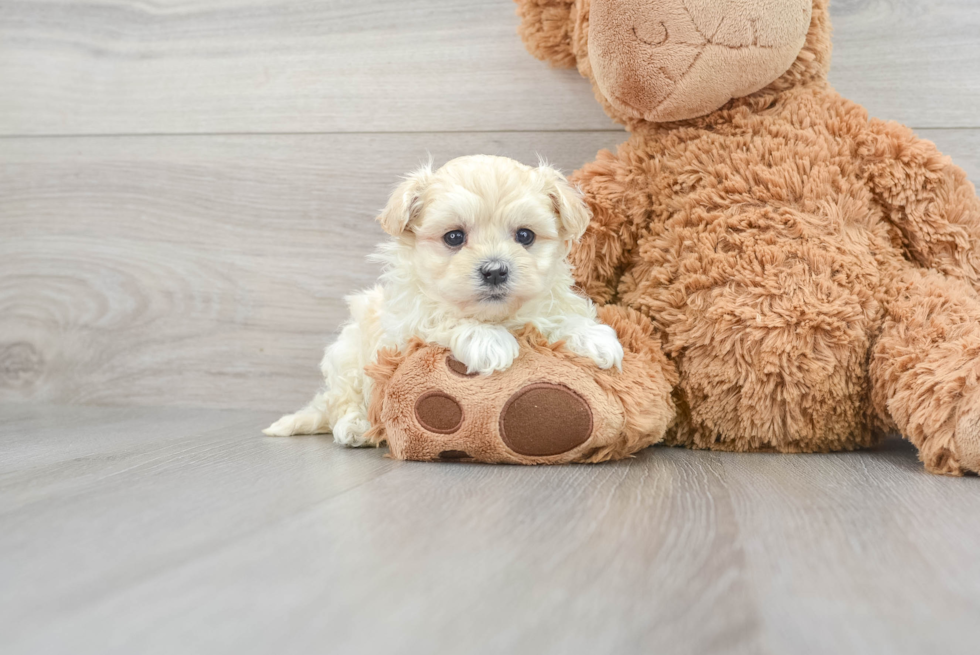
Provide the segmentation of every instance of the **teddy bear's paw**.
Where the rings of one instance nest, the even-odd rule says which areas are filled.
[[[280,437],[321,433],[327,431],[325,418],[323,414],[315,410],[305,409],[296,413],[284,416],[262,431],[266,436]]]
[[[370,424],[367,418],[361,411],[350,411],[341,417],[336,423],[331,431],[336,443],[350,447],[362,447],[377,445],[372,442],[366,436],[370,429]]]
[[[493,325],[475,325],[459,332],[452,339],[451,350],[454,357],[465,365],[469,373],[478,373],[482,375],[488,375],[494,372],[508,370],[519,353],[519,345],[515,337],[505,327]]]
[[[598,324],[591,324],[577,329],[566,337],[565,345],[567,349],[576,354],[591,359],[600,369],[621,368],[624,355],[623,348],[614,329],[608,325]]]
[[[980,473],[980,392],[975,392],[967,401],[965,406],[960,412],[958,419],[954,438],[957,458],[960,466],[965,471]]]

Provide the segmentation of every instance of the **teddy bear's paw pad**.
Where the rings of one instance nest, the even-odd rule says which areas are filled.
[[[467,452],[460,450],[444,450],[438,453],[438,459],[442,461],[470,461],[473,459]]]
[[[442,391],[430,391],[419,397],[415,405],[415,415],[419,424],[428,431],[439,434],[451,434],[459,430],[463,423],[464,416],[462,408],[458,401]]]
[[[527,456],[550,456],[565,453],[585,443],[591,436],[593,429],[593,416],[588,403],[577,394],[565,386],[548,383],[537,383],[526,386],[511,396],[501,411],[499,429],[501,439],[513,452]]]
[[[467,366],[450,354],[446,356],[446,364],[448,369],[455,374],[464,377],[472,378],[473,377],[477,377],[479,374],[475,372],[471,373],[467,371]]]

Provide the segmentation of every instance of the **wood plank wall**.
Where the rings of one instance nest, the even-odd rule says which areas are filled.
[[[534,162],[538,152],[569,171],[592,159],[598,149],[618,145],[626,135],[601,112],[587,84],[574,72],[552,70],[526,53],[517,35],[513,4],[508,0],[320,0],[96,1],[0,0],[0,401],[289,409],[305,401],[319,384],[317,365],[321,350],[344,318],[343,295],[371,283],[378,271],[363,260],[383,234],[372,219],[398,177],[431,152],[438,164],[460,154],[483,152]],[[843,94],[865,105],[873,115],[903,121],[934,141],[980,182],[980,4],[975,0],[834,0],[835,62],[831,79]]]

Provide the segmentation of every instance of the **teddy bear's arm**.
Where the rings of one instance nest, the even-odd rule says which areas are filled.
[[[605,150],[599,152],[596,161],[585,166],[571,176],[570,180],[580,187],[593,215],[591,222],[581,240],[573,246],[569,257],[578,287],[597,303],[605,304],[614,298],[630,252],[636,243],[636,226],[638,217],[645,216],[648,210],[629,189],[629,169],[613,153]]]
[[[573,68],[577,62],[572,49],[573,27],[571,16],[574,0],[515,0],[518,6],[517,13],[521,20],[518,31],[528,50],[537,58],[546,61],[557,67],[566,68]]]
[[[868,178],[873,192],[885,210],[888,218],[900,231],[909,253],[918,264],[967,281],[980,292],[980,200],[965,173],[937,149],[933,143],[919,138],[909,128],[894,122],[875,120],[871,121],[864,157]]]

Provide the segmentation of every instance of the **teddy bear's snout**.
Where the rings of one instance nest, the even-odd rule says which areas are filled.
[[[812,0],[662,0],[652,3],[647,0],[591,0],[588,28],[588,55],[594,80],[599,90],[616,110],[630,117],[656,122],[683,120],[710,113],[732,99],[750,94],[766,86],[788,70],[803,48],[812,16]]]

